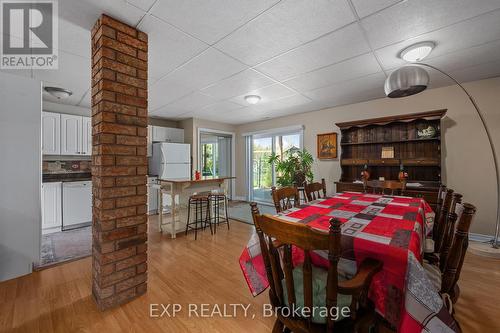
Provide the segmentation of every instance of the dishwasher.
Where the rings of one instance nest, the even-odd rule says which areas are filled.
[[[62,187],[62,230],[64,231],[87,226],[91,225],[92,221],[92,181],[77,181],[75,182],[63,182]]]

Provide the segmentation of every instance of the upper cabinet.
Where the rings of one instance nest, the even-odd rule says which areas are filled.
[[[165,142],[180,143],[184,143],[184,129],[172,128],[156,126],[152,126],[152,142]]]
[[[57,113],[47,112],[42,112],[42,153],[46,155],[61,155],[60,140],[60,125],[61,115]]]
[[[82,136],[83,121],[81,116],[61,114],[61,155],[82,155]]]
[[[86,155],[90,156],[92,153],[92,127],[91,118],[73,115],[62,114],[47,112],[43,112],[42,119],[42,152],[46,155]]]

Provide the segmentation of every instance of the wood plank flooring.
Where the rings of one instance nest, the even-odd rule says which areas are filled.
[[[252,226],[233,221],[229,232],[224,224],[218,228],[216,236],[211,236],[207,228],[195,242],[192,233],[186,237],[179,235],[175,241],[157,232],[157,216],[150,219],[149,252],[149,281],[147,294],[123,306],[104,312],[98,312],[91,297],[91,259],[87,258],[48,269],[23,277],[0,283],[0,332],[131,332],[271,332],[274,319],[261,316],[263,304],[268,302],[268,294],[264,293],[255,298],[251,296],[239,268],[238,258],[252,231]],[[457,315],[464,332],[500,332],[500,262],[468,254],[460,282],[462,293],[460,300],[456,306]],[[188,316],[188,303],[199,304],[250,304],[249,317],[245,318],[241,309],[237,318],[197,318]],[[157,304],[180,303],[184,309],[174,317],[150,318],[150,303]]]

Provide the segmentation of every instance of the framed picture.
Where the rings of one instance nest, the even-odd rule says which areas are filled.
[[[337,133],[333,132],[332,133],[318,134],[317,137],[317,155],[318,159],[333,159],[337,158]]]

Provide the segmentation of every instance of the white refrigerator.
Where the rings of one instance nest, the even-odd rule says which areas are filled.
[[[161,142],[161,143],[153,143],[153,154],[151,162],[149,166],[150,175],[157,175],[159,179],[191,179],[191,163],[190,144],[172,143]]]

